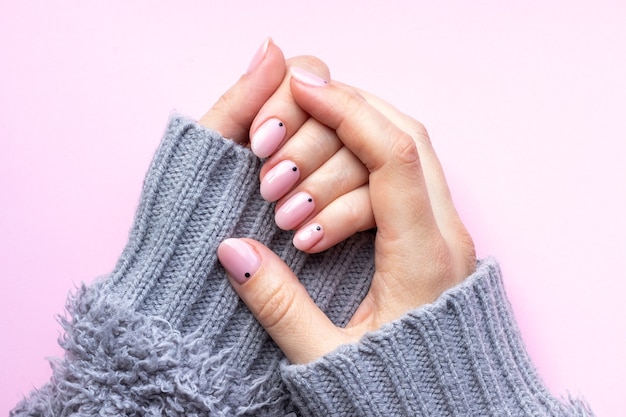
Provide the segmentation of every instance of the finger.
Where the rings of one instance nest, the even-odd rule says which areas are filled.
[[[313,173],[301,182],[295,189],[279,200],[276,206],[275,223],[284,230],[290,230],[294,229],[318,213],[334,200],[368,182],[368,172],[359,159],[346,147],[343,147]]]
[[[284,57],[281,50],[273,43],[271,39],[267,39],[256,53],[246,73],[233,85],[197,123],[218,131],[223,137],[231,139],[241,144],[249,143],[249,130],[255,117],[264,104],[272,95],[279,86],[285,75],[286,69]]]
[[[273,95],[266,102],[259,111],[250,129],[251,149],[258,157],[265,158],[271,155],[289,138],[300,128],[310,116],[296,105],[291,94],[288,75]],[[286,66],[295,65],[302,66],[311,72],[328,79],[330,75],[328,67],[319,59],[309,56],[301,56],[287,60]]]
[[[472,239],[460,218],[453,201],[443,169],[434,149],[426,128],[418,121],[403,113],[387,102],[382,99],[362,90],[356,89],[363,97],[393,123],[406,132],[414,139],[418,149],[433,213],[441,234],[451,248],[451,252],[455,255],[453,262],[456,278],[461,279],[471,274],[475,269],[475,263],[476,255]]]
[[[426,183],[431,199],[431,203],[456,215],[456,210],[455,210],[445,176],[439,160],[435,152],[426,128],[419,122],[400,111],[386,101],[367,92],[356,89],[363,97],[394,124],[411,136],[417,145]],[[441,218],[442,222],[446,222],[447,219]],[[437,216],[437,209],[435,213]]]
[[[290,71],[292,76],[291,87],[294,98],[301,107],[319,121],[336,130],[343,142],[369,168],[369,187],[373,214],[377,228],[375,261],[376,270],[370,291],[348,325],[361,332],[379,327],[383,323],[395,319],[414,307],[434,300],[450,283],[450,262],[448,249],[435,220],[424,179],[419,153],[413,139],[353,90],[320,79],[314,75],[292,67]],[[437,277],[435,284],[432,277]]]
[[[345,342],[345,335],[323,313],[315,304],[303,286],[284,262],[270,250],[258,242],[248,239],[227,239],[218,246],[218,258],[228,273],[232,285],[243,301],[292,363],[306,363],[333,350],[339,345]]]
[[[424,125],[411,117],[402,112],[386,101],[366,91],[345,84],[337,81],[336,83],[347,89],[352,89],[364,98],[369,103],[398,127],[408,133],[414,140],[418,146],[424,144],[431,145],[431,141],[427,131]]]
[[[291,83],[292,93],[297,104],[315,118],[335,130],[346,146],[366,165],[370,172],[369,180],[372,208],[378,229],[377,238],[386,241],[388,251],[392,259],[409,256],[405,245],[424,245],[425,239],[437,230],[422,172],[419,153],[413,140],[408,134],[398,127],[359,95],[348,89],[332,83],[328,84],[323,80],[303,70],[291,67],[292,79]]]
[[[366,184],[334,200],[304,226],[299,229],[294,236],[293,241],[294,246],[300,250],[310,253],[316,253],[326,250],[356,233],[373,228],[375,224],[370,202],[368,185]]]
[[[299,182],[307,177],[335,154],[343,145],[333,130],[310,117],[299,130],[271,157],[264,164],[261,171],[261,196],[268,201],[277,201],[295,187]]]

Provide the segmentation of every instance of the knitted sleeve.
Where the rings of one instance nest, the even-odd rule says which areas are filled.
[[[148,172],[128,243],[112,273],[88,286],[81,286],[68,300],[60,343],[66,355],[52,362],[53,375],[49,383],[29,394],[10,414],[14,416],[88,416],[97,415],[144,416],[213,416],[356,415],[511,415],[532,414],[590,415],[580,402],[560,403],[546,392],[525,354],[493,261],[481,263],[476,274],[432,304],[372,334],[358,344],[343,347],[310,365],[281,367],[285,357],[234,293],[215,255],[218,244],[226,237],[251,237],[269,246],[292,268],[318,305],[336,325],[345,325],[368,290],[374,269],[373,233],[360,233],[322,254],[307,255],[293,248],[290,233],[279,230],[273,222],[273,206],[259,198],[259,160],[249,151],[188,120],[173,117]]]
[[[343,346],[315,362],[304,365],[283,365],[282,374],[294,401],[306,416],[518,416],[591,416],[592,412],[584,402],[572,399],[560,400],[551,395],[541,381],[527,355],[503,287],[498,267],[491,258],[479,263],[475,273],[458,286],[446,292],[434,303],[414,311],[380,330],[369,334],[357,344]]]
[[[233,291],[216,256],[217,245],[226,237],[251,237],[267,245],[282,257],[297,274],[322,309],[339,325],[347,322],[366,292],[373,272],[373,247],[371,234],[359,234],[323,254],[308,256],[293,247],[290,234],[274,227],[273,206],[259,197],[259,160],[248,150],[190,121],[175,116],[171,121],[147,174],[129,240],[112,273],[88,286],[82,286],[68,299],[66,316],[60,320],[65,333],[59,341],[66,354],[52,363],[53,375],[49,383],[31,393],[11,412],[12,416],[88,416],[97,415],[134,416],[144,415],[191,416],[285,415],[295,410],[279,372],[282,354]]]

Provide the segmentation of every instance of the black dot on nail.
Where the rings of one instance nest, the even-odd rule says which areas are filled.
[[[247,278],[251,277],[250,276],[250,273],[247,272],[243,275]]]
[[[319,231],[321,231],[321,226],[316,226],[316,230]]]
[[[313,201],[312,198],[308,198],[308,202],[312,202]]]
[[[295,166],[293,168],[292,166],[292,171],[296,172],[298,168]]]
[[[285,125],[281,122],[279,122],[279,127],[283,127]]]

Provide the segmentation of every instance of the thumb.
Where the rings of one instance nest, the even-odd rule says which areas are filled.
[[[219,260],[228,273],[232,286],[256,318],[292,363],[306,363],[333,350],[339,345],[345,342],[346,335],[328,319],[324,313],[316,306],[304,287],[285,263],[275,254],[265,246],[251,239],[226,239],[220,245],[217,252]]]
[[[240,77],[236,84],[231,87],[198,122],[204,126],[218,131],[223,137],[232,139],[238,143],[246,145],[249,141],[249,129],[258,112],[279,86],[284,78],[286,67],[284,56],[281,50],[268,38],[261,46],[254,56],[246,73]]]

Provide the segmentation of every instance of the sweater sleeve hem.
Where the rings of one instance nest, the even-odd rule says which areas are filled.
[[[527,354],[506,295],[497,263],[492,258],[478,262],[477,271],[459,285],[447,291],[435,302],[418,309],[366,336],[358,343],[343,346],[314,362],[303,365],[282,365],[281,373],[294,401],[304,415],[324,416],[329,415],[389,416],[402,415],[568,415],[584,416],[591,415],[591,411],[581,400],[562,401],[551,395],[540,379]]]

